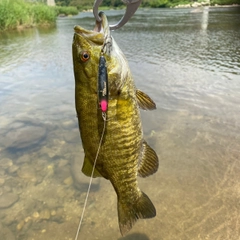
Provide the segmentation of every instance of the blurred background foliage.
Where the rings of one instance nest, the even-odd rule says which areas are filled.
[[[0,0],[0,30],[13,29],[21,27],[29,27],[37,25],[42,25],[51,24],[55,22],[58,15],[75,15],[79,13],[79,11],[88,10],[92,9],[95,0],[55,0],[56,6],[47,6],[47,0]],[[164,7],[174,7],[178,5],[191,4],[198,2],[204,5],[216,5],[214,4],[223,5],[240,4],[240,0],[174,0],[142,0],[141,7],[157,8]],[[125,4],[120,0],[103,0],[99,10],[111,9],[115,9],[124,8]]]
[[[213,0],[207,1],[209,0],[195,0],[197,1],[191,0],[142,0],[142,2],[141,6],[144,7],[160,8],[161,7],[173,7],[177,5],[188,4],[192,4],[195,2],[202,2],[209,3],[210,1],[210,5],[214,5],[216,4],[220,5],[239,4],[240,6],[240,0]],[[74,6],[81,10],[91,9],[94,3],[94,0],[55,0],[57,5],[62,6]],[[103,0],[101,6],[102,7],[117,8],[121,8],[125,6],[125,4],[120,0]]]

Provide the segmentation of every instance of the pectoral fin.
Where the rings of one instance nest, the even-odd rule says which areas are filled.
[[[153,174],[158,170],[158,166],[159,164],[157,155],[153,149],[144,141],[143,143],[142,150],[142,157],[140,160],[138,168],[138,175],[141,177],[145,177],[149,176]]]
[[[86,156],[85,156],[83,164],[82,171],[86,176],[91,177],[92,172],[93,168],[93,165],[92,164]],[[94,178],[98,177],[102,177],[102,175],[100,174],[96,168],[94,170],[93,176]]]
[[[154,102],[148,95],[141,91],[137,89],[136,92],[136,93],[138,104],[141,109],[148,110],[152,110],[156,109],[156,104]]]

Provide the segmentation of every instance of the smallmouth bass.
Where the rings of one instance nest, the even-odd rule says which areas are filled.
[[[103,22],[97,23],[93,31],[85,29],[79,26],[75,26],[72,48],[75,83],[75,101],[81,137],[85,155],[82,171],[86,176],[91,176],[94,162],[98,148],[104,125],[104,121],[101,109],[99,108],[97,87],[98,83],[98,69],[100,56],[105,56],[108,79],[108,90],[109,96],[108,103],[106,127],[93,175],[93,177],[103,177],[111,182],[117,195],[118,203],[118,218],[120,231],[123,236],[129,231],[138,219],[151,218],[156,215],[156,210],[153,204],[146,194],[139,189],[137,180],[137,176],[146,177],[156,172],[158,168],[158,158],[154,150],[144,141],[143,136],[139,107],[146,110],[151,110],[156,108],[155,104],[149,96],[136,88],[126,59],[124,55],[110,34],[109,26],[105,14],[101,12],[100,16]]]

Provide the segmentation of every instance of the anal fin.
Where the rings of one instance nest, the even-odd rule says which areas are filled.
[[[92,172],[93,168],[93,166],[89,159],[85,156],[83,164],[82,171],[86,176],[91,177]],[[102,176],[98,171],[95,167],[93,175],[94,178],[98,177],[102,177]]]
[[[138,89],[137,88],[136,93],[137,99],[139,107],[144,110],[152,110],[156,109],[156,105],[152,99],[145,93]]]
[[[138,171],[138,175],[141,177],[146,177],[151,175],[155,173],[158,169],[159,162],[158,161],[158,157],[154,150],[144,141],[142,147],[142,156],[139,162]]]

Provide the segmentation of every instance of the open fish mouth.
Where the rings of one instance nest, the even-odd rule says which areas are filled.
[[[98,32],[93,30],[87,30],[79,26],[75,26],[74,28],[75,34],[80,36],[84,38],[86,40],[94,44],[99,45],[103,45],[104,41],[104,34],[102,32]]]
[[[109,42],[109,39],[111,39],[111,36],[108,21],[106,15],[102,12],[100,12],[99,15],[103,21],[99,22],[96,21],[96,22],[95,26],[93,30],[87,30],[80,26],[75,26],[74,28],[75,34],[79,35],[85,39],[85,40],[89,41],[93,44],[98,45],[104,45]]]

